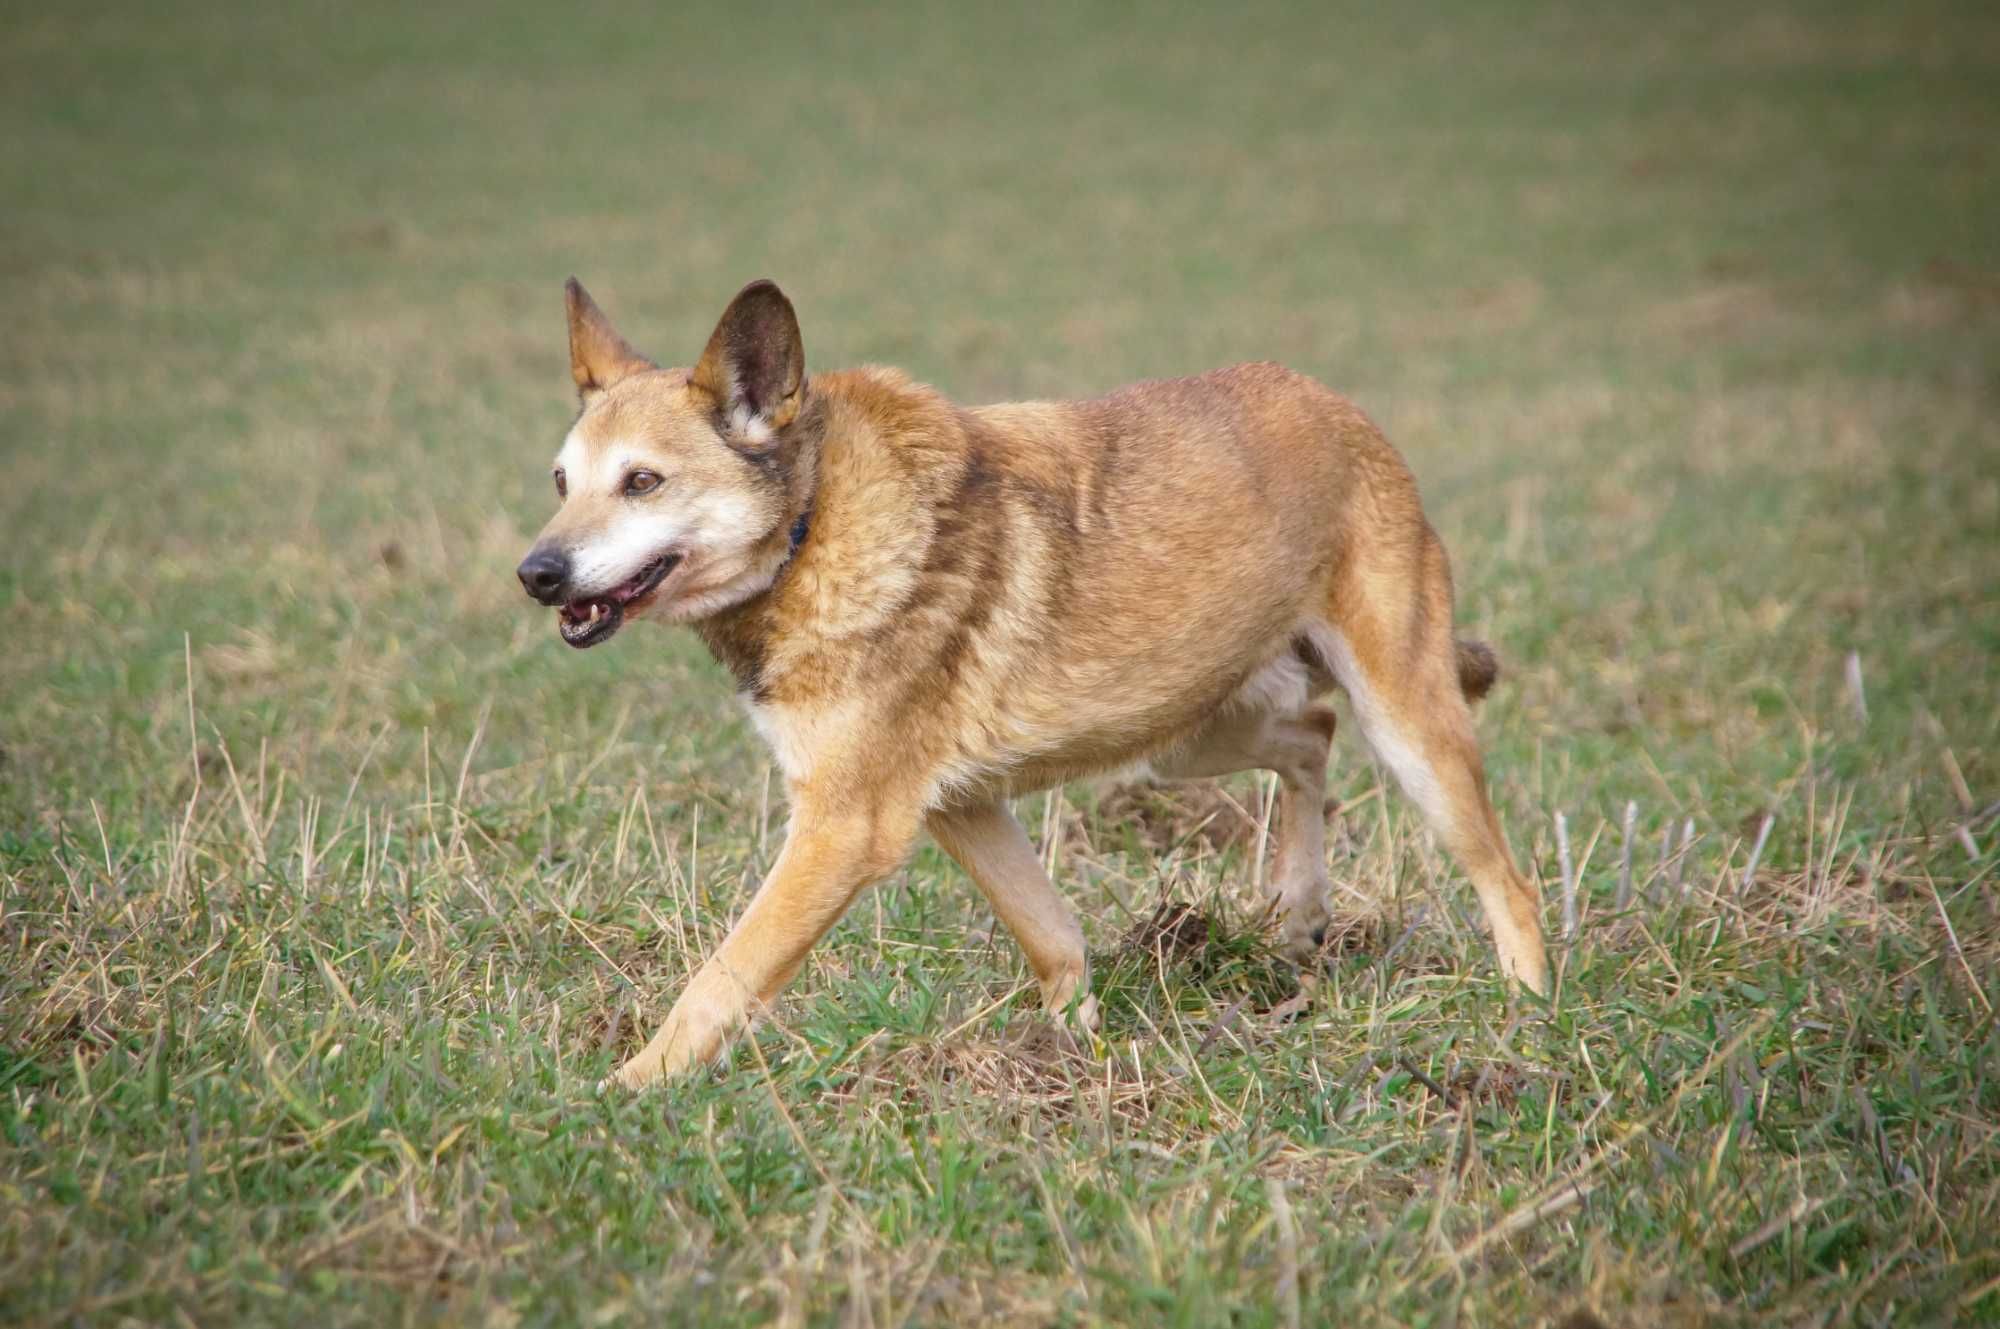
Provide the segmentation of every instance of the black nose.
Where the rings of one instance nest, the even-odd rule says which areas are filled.
[[[545,605],[556,605],[563,600],[561,593],[570,576],[570,563],[565,553],[555,549],[538,548],[531,551],[518,567],[517,575],[528,594]]]

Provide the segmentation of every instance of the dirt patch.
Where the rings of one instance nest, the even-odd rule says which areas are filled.
[[[893,1097],[914,1108],[927,1108],[940,1097],[982,1102],[991,1110],[1017,1115],[1045,1114],[1053,1119],[1068,1119],[1086,1099],[1093,1113],[1107,1111],[1136,1123],[1151,1115],[1148,1086],[1123,1058],[1096,1059],[1066,1027],[1045,1019],[1024,1022],[1019,1032],[1005,1037],[964,1042],[923,1040],[900,1047],[858,1068],[852,1079],[831,1093],[859,1101]],[[1153,1085],[1149,1093],[1157,1096],[1161,1086]]]
[[[1116,952],[1121,955],[1148,955],[1164,962],[1199,955],[1210,941],[1211,927],[1209,917],[1191,904],[1163,899],[1151,915],[1129,930],[1117,943]]]
[[[1398,1063],[1411,1077],[1434,1097],[1442,1100],[1445,1106],[1453,1108],[1469,1103],[1510,1108],[1516,1104],[1529,1076],[1520,1066],[1508,1063],[1454,1064],[1441,1076],[1434,1075],[1417,1066],[1413,1060],[1404,1057]]]
[[[1184,984],[1198,987],[1222,1010],[1262,1015],[1299,993],[1298,968],[1272,948],[1265,918],[1232,928],[1227,917],[1179,900],[1163,899],[1149,916],[1128,931],[1110,951],[1096,958],[1107,1019],[1115,1023],[1124,1004],[1147,1006]]]
[[[1215,782],[1193,781],[1167,784],[1138,782],[1115,785],[1098,798],[1092,819],[1100,837],[1116,844],[1124,833],[1135,836],[1141,847],[1160,855],[1194,842],[1216,852],[1254,844],[1259,828],[1252,811]]]

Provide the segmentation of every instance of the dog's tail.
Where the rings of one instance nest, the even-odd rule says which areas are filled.
[[[1500,669],[1498,659],[1490,646],[1483,642],[1458,638],[1456,642],[1456,662],[1460,686],[1467,701],[1474,704],[1487,695],[1499,675]]]

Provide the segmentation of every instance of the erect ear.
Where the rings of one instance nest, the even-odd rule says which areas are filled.
[[[593,299],[575,278],[571,276],[565,287],[572,375],[581,398],[585,401],[634,373],[657,368],[655,364],[639,353],[617,333]]]
[[[691,382],[715,398],[725,429],[740,443],[756,446],[767,444],[796,417],[804,398],[805,373],[802,340],[793,306],[774,282],[760,279],[744,287],[724,312],[691,376]]]

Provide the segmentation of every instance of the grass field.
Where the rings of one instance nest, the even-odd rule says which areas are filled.
[[[1311,7],[1259,3],[1204,14],[1094,5],[991,12],[400,6],[17,7],[0,20],[0,610],[0,1321],[33,1323],[1540,1324],[2000,1323],[2000,15],[1991,6]],[[1038,1016],[1023,962],[958,873],[928,846],[839,926],[732,1069],[636,1097],[593,1093],[744,901],[777,847],[783,800],[720,672],[690,636],[644,630],[579,656],[524,602],[510,570],[552,504],[545,467],[570,413],[559,284],[574,271],[648,350],[684,364],[744,280],[774,275],[799,303],[811,365],[895,361],[966,400],[1077,393],[1248,358],[1277,358],[1350,392],[1406,451],[1456,562],[1462,620],[1508,668],[1480,720],[1501,817],[1544,890],[1562,981],[1547,1006],[1504,990],[1463,880],[1343,734],[1331,871],[1353,924],[1306,1009],[1253,922],[1263,788],[1074,788],[1020,808],[1087,920],[1106,1017],[1101,1046],[1064,1045]],[[1560,815],[1578,891],[1565,937]]]

